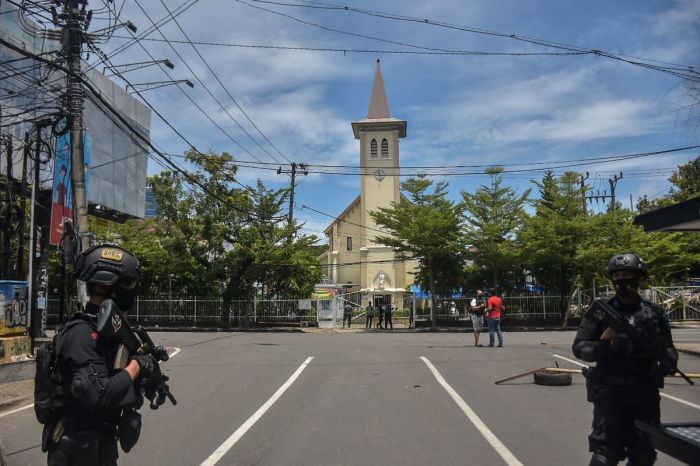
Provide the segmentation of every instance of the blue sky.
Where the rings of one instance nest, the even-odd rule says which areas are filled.
[[[266,137],[290,160],[312,164],[359,165],[359,147],[349,124],[366,116],[375,60],[380,58],[393,117],[408,120],[408,137],[401,142],[401,165],[462,165],[546,162],[646,152],[700,144],[700,131],[689,124],[682,108],[692,102],[683,80],[671,75],[596,56],[457,56],[258,49],[200,45],[199,51],[225,86],[226,93],[189,44],[173,44],[194,72],[257,143],[244,133],[212,99],[166,43],[143,40],[144,46],[157,58],[169,58],[175,63],[174,78],[190,78],[196,86],[184,89],[227,132],[228,137],[208,121],[177,89],[168,86],[143,95],[200,150],[229,151],[242,160],[283,160],[246,119],[228,95],[232,95]],[[487,1],[348,0],[343,5],[456,24],[683,65],[700,65],[700,0],[652,1]],[[329,31],[247,5],[269,9],[329,28],[430,48],[499,52],[550,52],[555,50],[510,39],[447,29],[425,24],[396,21],[340,10],[294,7],[244,0],[201,0],[177,18],[191,40],[222,43],[323,48],[408,51],[414,48]],[[644,194],[653,197],[663,194],[671,185],[666,181],[674,167],[698,156],[700,150],[578,167],[589,172],[592,189],[609,191],[608,178],[622,170],[624,177],[618,184],[617,197],[626,204]],[[337,216],[359,193],[359,177],[312,174],[298,179],[297,202]],[[188,147],[154,115],[151,139],[167,152],[181,153]],[[257,177],[274,186],[288,184],[288,177],[270,171],[240,168],[240,180],[252,185]],[[471,191],[488,180],[485,175],[449,177],[451,198],[458,199],[460,190]],[[126,2],[120,18],[133,21],[142,33],[151,23],[131,0]],[[308,231],[318,234],[331,219],[307,210],[296,210],[296,216],[307,221]],[[168,79],[159,69],[149,68],[128,74],[132,83]],[[506,176],[506,182],[519,192],[532,186],[528,180],[542,176],[539,172]],[[149,57],[136,45],[113,58],[114,64],[143,61]],[[139,1],[154,20],[168,15],[160,1]],[[181,32],[172,21],[160,29],[169,40],[185,40]],[[102,48],[108,52],[124,41],[115,37]],[[185,0],[166,0],[166,5],[173,10]],[[281,0],[290,4],[312,4],[295,0]],[[149,174],[160,169],[151,163]]]

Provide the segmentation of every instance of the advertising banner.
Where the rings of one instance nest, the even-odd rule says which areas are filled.
[[[52,193],[51,220],[50,236],[49,241],[51,245],[59,245],[63,235],[63,223],[66,218],[73,219],[74,207],[71,177],[71,143],[70,132],[57,139],[54,161],[54,177]],[[84,131],[83,150],[86,190],[86,197],[89,187],[89,170],[92,148],[92,141]]]

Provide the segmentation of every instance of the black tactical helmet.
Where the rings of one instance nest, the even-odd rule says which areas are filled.
[[[117,245],[101,244],[90,248],[81,253],[77,259],[75,269],[76,278],[91,284],[101,284],[110,286],[120,283],[123,288],[129,290],[135,289],[139,275],[139,261],[129,252]]]
[[[611,276],[613,272],[620,271],[628,271],[635,272],[646,277],[647,275],[646,267],[642,259],[637,255],[630,253],[615,254],[609,261],[607,267],[607,272],[608,276]]]

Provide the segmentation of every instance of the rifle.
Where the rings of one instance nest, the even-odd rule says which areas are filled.
[[[163,374],[160,368],[159,361],[166,361],[170,358],[164,347],[155,345],[145,329],[139,325],[131,327],[123,316],[113,300],[109,299],[102,302],[98,315],[97,324],[97,331],[106,339],[117,338],[120,343],[115,362],[115,368],[123,369],[128,363],[131,356],[135,354],[151,354],[155,360],[153,374],[148,380],[146,388],[146,396],[151,400],[150,409],[158,409],[168,398],[174,406],[178,403],[171,393],[167,382],[169,378]]]
[[[601,298],[598,298],[591,303],[590,311],[597,320],[602,321],[607,317],[607,324],[618,333],[623,333],[628,336],[634,345],[638,347],[645,353],[653,356],[668,375],[677,373],[687,382],[691,385],[695,383],[684,373],[677,366],[678,359],[677,354],[671,340],[661,335],[648,325],[645,325],[639,329],[630,324],[625,316],[613,308],[608,302]]]

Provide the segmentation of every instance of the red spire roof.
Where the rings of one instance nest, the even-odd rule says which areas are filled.
[[[391,118],[391,114],[385,88],[379,59],[377,59],[375,70],[374,80],[371,95],[367,117],[367,119],[376,119]]]

